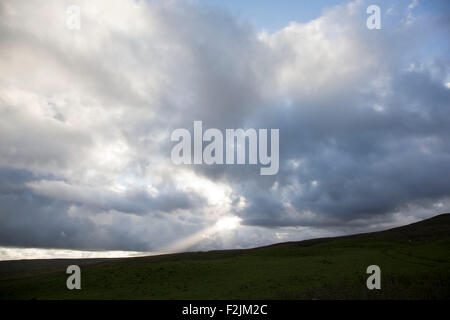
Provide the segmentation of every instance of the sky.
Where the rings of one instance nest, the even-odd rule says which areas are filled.
[[[198,0],[190,3],[200,3],[204,5],[214,6],[231,11],[236,17],[250,21],[258,30],[266,30],[273,32],[283,28],[291,22],[305,23],[321,16],[322,11],[345,2],[341,0],[318,0],[314,1],[302,0],[284,0],[280,1],[266,0],[229,0],[225,1],[221,0]]]
[[[269,1],[265,0],[73,1],[3,1],[0,6],[0,260],[49,257],[132,256],[157,253],[254,247],[272,243],[379,230],[409,223],[450,211],[450,55],[448,43],[450,30],[449,1]],[[171,160],[171,132],[179,127],[191,130],[196,119],[207,129],[279,128],[279,173],[261,177],[258,165],[175,165]],[[381,7],[381,29],[368,30],[366,8],[373,3]],[[71,4],[80,7],[80,29],[67,27],[67,9]]]

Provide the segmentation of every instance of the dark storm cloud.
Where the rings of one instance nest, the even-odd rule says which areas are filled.
[[[360,100],[361,109],[354,109],[354,94],[348,105],[341,101],[339,106],[331,105],[322,116],[299,105],[298,109],[285,111],[288,115],[280,119],[275,115],[270,115],[276,127],[283,127],[280,158],[286,160],[282,164],[280,174],[272,179],[271,183],[277,182],[286,189],[285,198],[298,212],[309,211],[318,214],[316,224],[329,223],[340,223],[373,215],[383,215],[397,211],[407,210],[407,206],[411,204],[428,207],[442,199],[447,197],[450,184],[446,173],[450,172],[449,138],[450,118],[448,111],[450,98],[450,92],[440,81],[432,80],[428,72],[408,72],[394,75],[391,98],[384,102],[385,109],[382,113],[365,107],[366,102]],[[261,195],[260,184],[247,184],[243,192],[253,203],[241,214],[250,224],[271,225],[308,225],[315,223],[299,214],[297,218],[287,213],[282,214],[283,192]],[[301,162],[297,168],[293,167],[292,158]]]
[[[449,196],[450,183],[445,174],[450,172],[449,140],[450,136],[450,91],[445,84],[449,71],[448,51],[442,56],[420,56],[420,45],[432,31],[449,36],[448,25],[438,18],[424,28],[428,32],[421,32],[419,24],[408,29],[395,26],[381,37],[355,25],[363,22],[360,16],[338,10],[316,24],[324,30],[316,32],[325,37],[334,27],[343,29],[334,33],[335,39],[330,40],[330,50],[352,38],[348,52],[342,50],[342,60],[335,60],[325,57],[320,61],[303,53],[310,50],[320,56],[321,43],[315,44],[313,36],[304,35],[306,26],[294,25],[292,29],[273,36],[283,49],[284,58],[294,66],[303,55],[310,60],[298,66],[299,76],[292,76],[298,83],[288,83],[281,89],[290,100],[286,104],[282,97],[249,110],[246,117],[234,122],[235,128],[246,122],[257,128],[280,128],[280,173],[273,177],[259,177],[252,168],[200,167],[195,169],[214,179],[222,179],[233,185],[236,194],[245,196],[248,204],[244,210],[236,210],[246,224],[268,226],[337,226],[363,219],[369,221],[378,215],[387,218],[395,212],[408,211],[411,205],[436,210],[435,204]],[[312,92],[301,83],[306,73],[306,86],[320,80],[320,73],[341,73],[316,85],[317,91]],[[215,114],[221,119],[221,109],[211,108],[205,118]],[[317,69],[311,69],[308,63],[317,64]],[[275,85],[272,90],[280,89]]]
[[[36,183],[35,179],[44,178],[34,175],[30,171],[4,168],[0,168],[0,223],[2,227],[0,234],[0,244],[5,245],[31,247],[101,249],[146,250],[156,250],[164,241],[156,239],[152,241],[142,241],[142,231],[125,216],[129,214],[136,215],[148,215],[147,223],[153,223],[152,231],[147,230],[150,234],[157,233],[165,241],[169,241],[163,233],[167,228],[160,220],[162,216],[157,212],[169,212],[180,209],[194,209],[202,205],[205,200],[195,194],[171,192],[153,198],[141,190],[137,190],[121,194],[104,192],[87,188],[72,188],[59,181],[41,180]],[[90,218],[113,211],[116,215],[115,223],[99,224]]]
[[[102,249],[111,250],[119,248],[125,250],[153,250],[160,245],[157,240],[143,242],[137,229],[119,219],[115,224],[102,226],[85,217],[71,216],[69,203],[36,196],[28,198],[8,197],[2,196],[0,220],[4,228],[0,234],[0,240],[3,245],[9,246],[30,247],[57,248],[96,249]]]
[[[205,204],[205,199],[199,194],[187,192],[181,192],[171,185],[159,186],[160,190],[157,195],[153,195],[143,188],[136,188],[121,192],[117,192],[93,188],[89,186],[74,186],[61,181],[56,181],[43,180],[29,182],[27,185],[34,193],[52,198],[79,205],[84,204],[98,210],[116,210],[122,212],[133,214],[143,214],[160,211],[169,212],[180,209],[195,209]]]

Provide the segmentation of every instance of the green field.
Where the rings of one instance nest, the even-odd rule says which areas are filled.
[[[0,261],[0,299],[450,299],[450,214],[443,214],[433,218],[407,226],[379,232],[342,237],[317,239],[298,242],[292,242],[252,249],[186,253],[123,259]],[[65,268],[71,264],[80,264],[82,272],[82,290],[67,290]],[[381,290],[368,290],[366,286],[366,267],[373,264],[381,266]]]

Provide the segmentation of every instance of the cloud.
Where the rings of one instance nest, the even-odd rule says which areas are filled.
[[[371,230],[417,220],[449,209],[450,184],[445,173],[450,172],[449,51],[434,44],[445,43],[450,31],[448,23],[438,15],[426,20],[406,4],[403,17],[394,17],[379,30],[366,29],[365,1],[350,2],[325,11],[321,17],[303,24],[294,22],[273,33],[259,32],[247,21],[238,19],[226,11],[181,1],[126,2],[122,1],[76,1],[81,10],[81,30],[66,29],[66,4],[56,1],[3,1],[0,8],[0,177],[0,245],[33,247],[150,251],[156,251],[213,226],[223,216],[240,216],[242,225],[235,230],[202,239],[192,246],[202,249],[255,246],[272,242]],[[170,133],[177,128],[192,129],[194,120],[202,120],[205,128],[280,128],[280,172],[274,176],[259,176],[257,166],[174,166],[170,160]]]
[[[166,193],[161,190],[155,193],[152,189],[135,188],[131,190],[121,191],[106,190],[103,188],[94,188],[89,186],[71,185],[61,181],[40,180],[28,183],[27,187],[32,190],[35,194],[53,199],[76,204],[83,205],[105,211],[114,210],[134,214],[144,214],[148,212],[156,212],[161,211],[166,212],[170,212],[177,209],[194,209],[202,204],[203,198],[199,195],[186,192],[182,192],[172,188]]]

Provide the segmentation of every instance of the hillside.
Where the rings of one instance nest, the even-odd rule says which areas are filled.
[[[450,299],[450,214],[442,214],[429,219],[398,228],[378,232],[331,238],[326,238],[284,243],[252,249],[185,253],[122,259],[49,260],[9,261],[0,262],[0,299]],[[66,265],[79,264],[82,270],[82,290],[66,290]],[[366,287],[366,267],[373,264],[379,265],[382,273],[382,290],[369,291]]]

